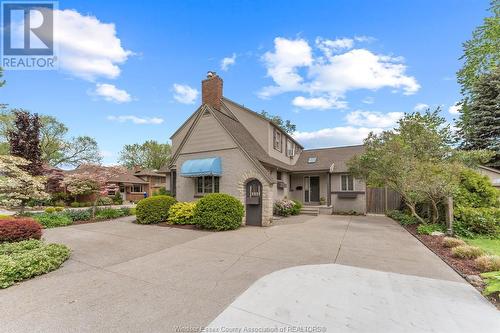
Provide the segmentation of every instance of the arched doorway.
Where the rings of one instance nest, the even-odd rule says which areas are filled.
[[[260,181],[255,179],[249,181],[246,185],[246,225],[258,226],[262,226],[262,185]]]

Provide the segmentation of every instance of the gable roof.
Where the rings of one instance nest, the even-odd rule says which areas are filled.
[[[333,167],[331,170],[333,173],[342,172],[347,172],[348,168],[346,164],[349,159],[356,155],[362,154],[364,151],[364,145],[353,145],[355,146],[333,147],[329,148],[311,149],[302,151],[294,167],[294,171],[302,171],[329,170],[333,163]],[[308,163],[309,158],[313,158],[316,157],[316,162],[312,163]]]
[[[225,97],[223,97],[222,100],[222,105],[226,107],[231,113],[234,108],[235,108],[239,109],[263,120],[270,124],[274,127],[277,128],[289,139],[302,149],[304,149],[304,147],[291,136],[278,126],[268,119],[260,114],[240,104]]]
[[[142,169],[144,170],[140,170],[134,173],[135,176],[151,176],[166,177],[165,174],[161,173],[160,174],[160,170]]]
[[[149,184],[133,174],[128,170],[123,173],[120,173],[110,179],[110,182],[126,183],[141,184]],[[82,165],[75,169],[64,171],[64,174],[70,175],[74,174],[85,173],[83,172],[91,173],[95,172],[95,166],[91,165]]]

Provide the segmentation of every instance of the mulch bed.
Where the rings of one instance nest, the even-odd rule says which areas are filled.
[[[481,273],[475,266],[473,259],[462,259],[456,258],[452,256],[451,249],[443,246],[442,243],[444,236],[438,236],[422,235],[417,233],[417,225],[409,225],[404,227],[425,245],[429,248],[457,272],[464,277],[468,275],[478,275]]]
[[[417,225],[409,225],[403,227],[423,243],[427,247],[442,259],[446,263],[479,291],[482,292],[484,285],[483,283],[472,283],[466,276],[478,275],[481,273],[475,266],[473,259],[461,259],[453,257],[450,248],[443,247],[442,243],[444,236],[438,236],[422,235],[417,233]],[[490,295],[485,297],[500,310],[500,298]]]

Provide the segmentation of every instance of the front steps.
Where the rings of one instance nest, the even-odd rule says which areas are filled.
[[[305,206],[304,205],[301,209],[300,214],[307,215],[317,216],[320,214],[320,210],[319,207]]]

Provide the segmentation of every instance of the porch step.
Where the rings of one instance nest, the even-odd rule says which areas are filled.
[[[320,211],[319,212],[319,207],[313,207],[303,206],[301,209],[300,214],[308,215],[312,215],[315,216],[319,215]]]

